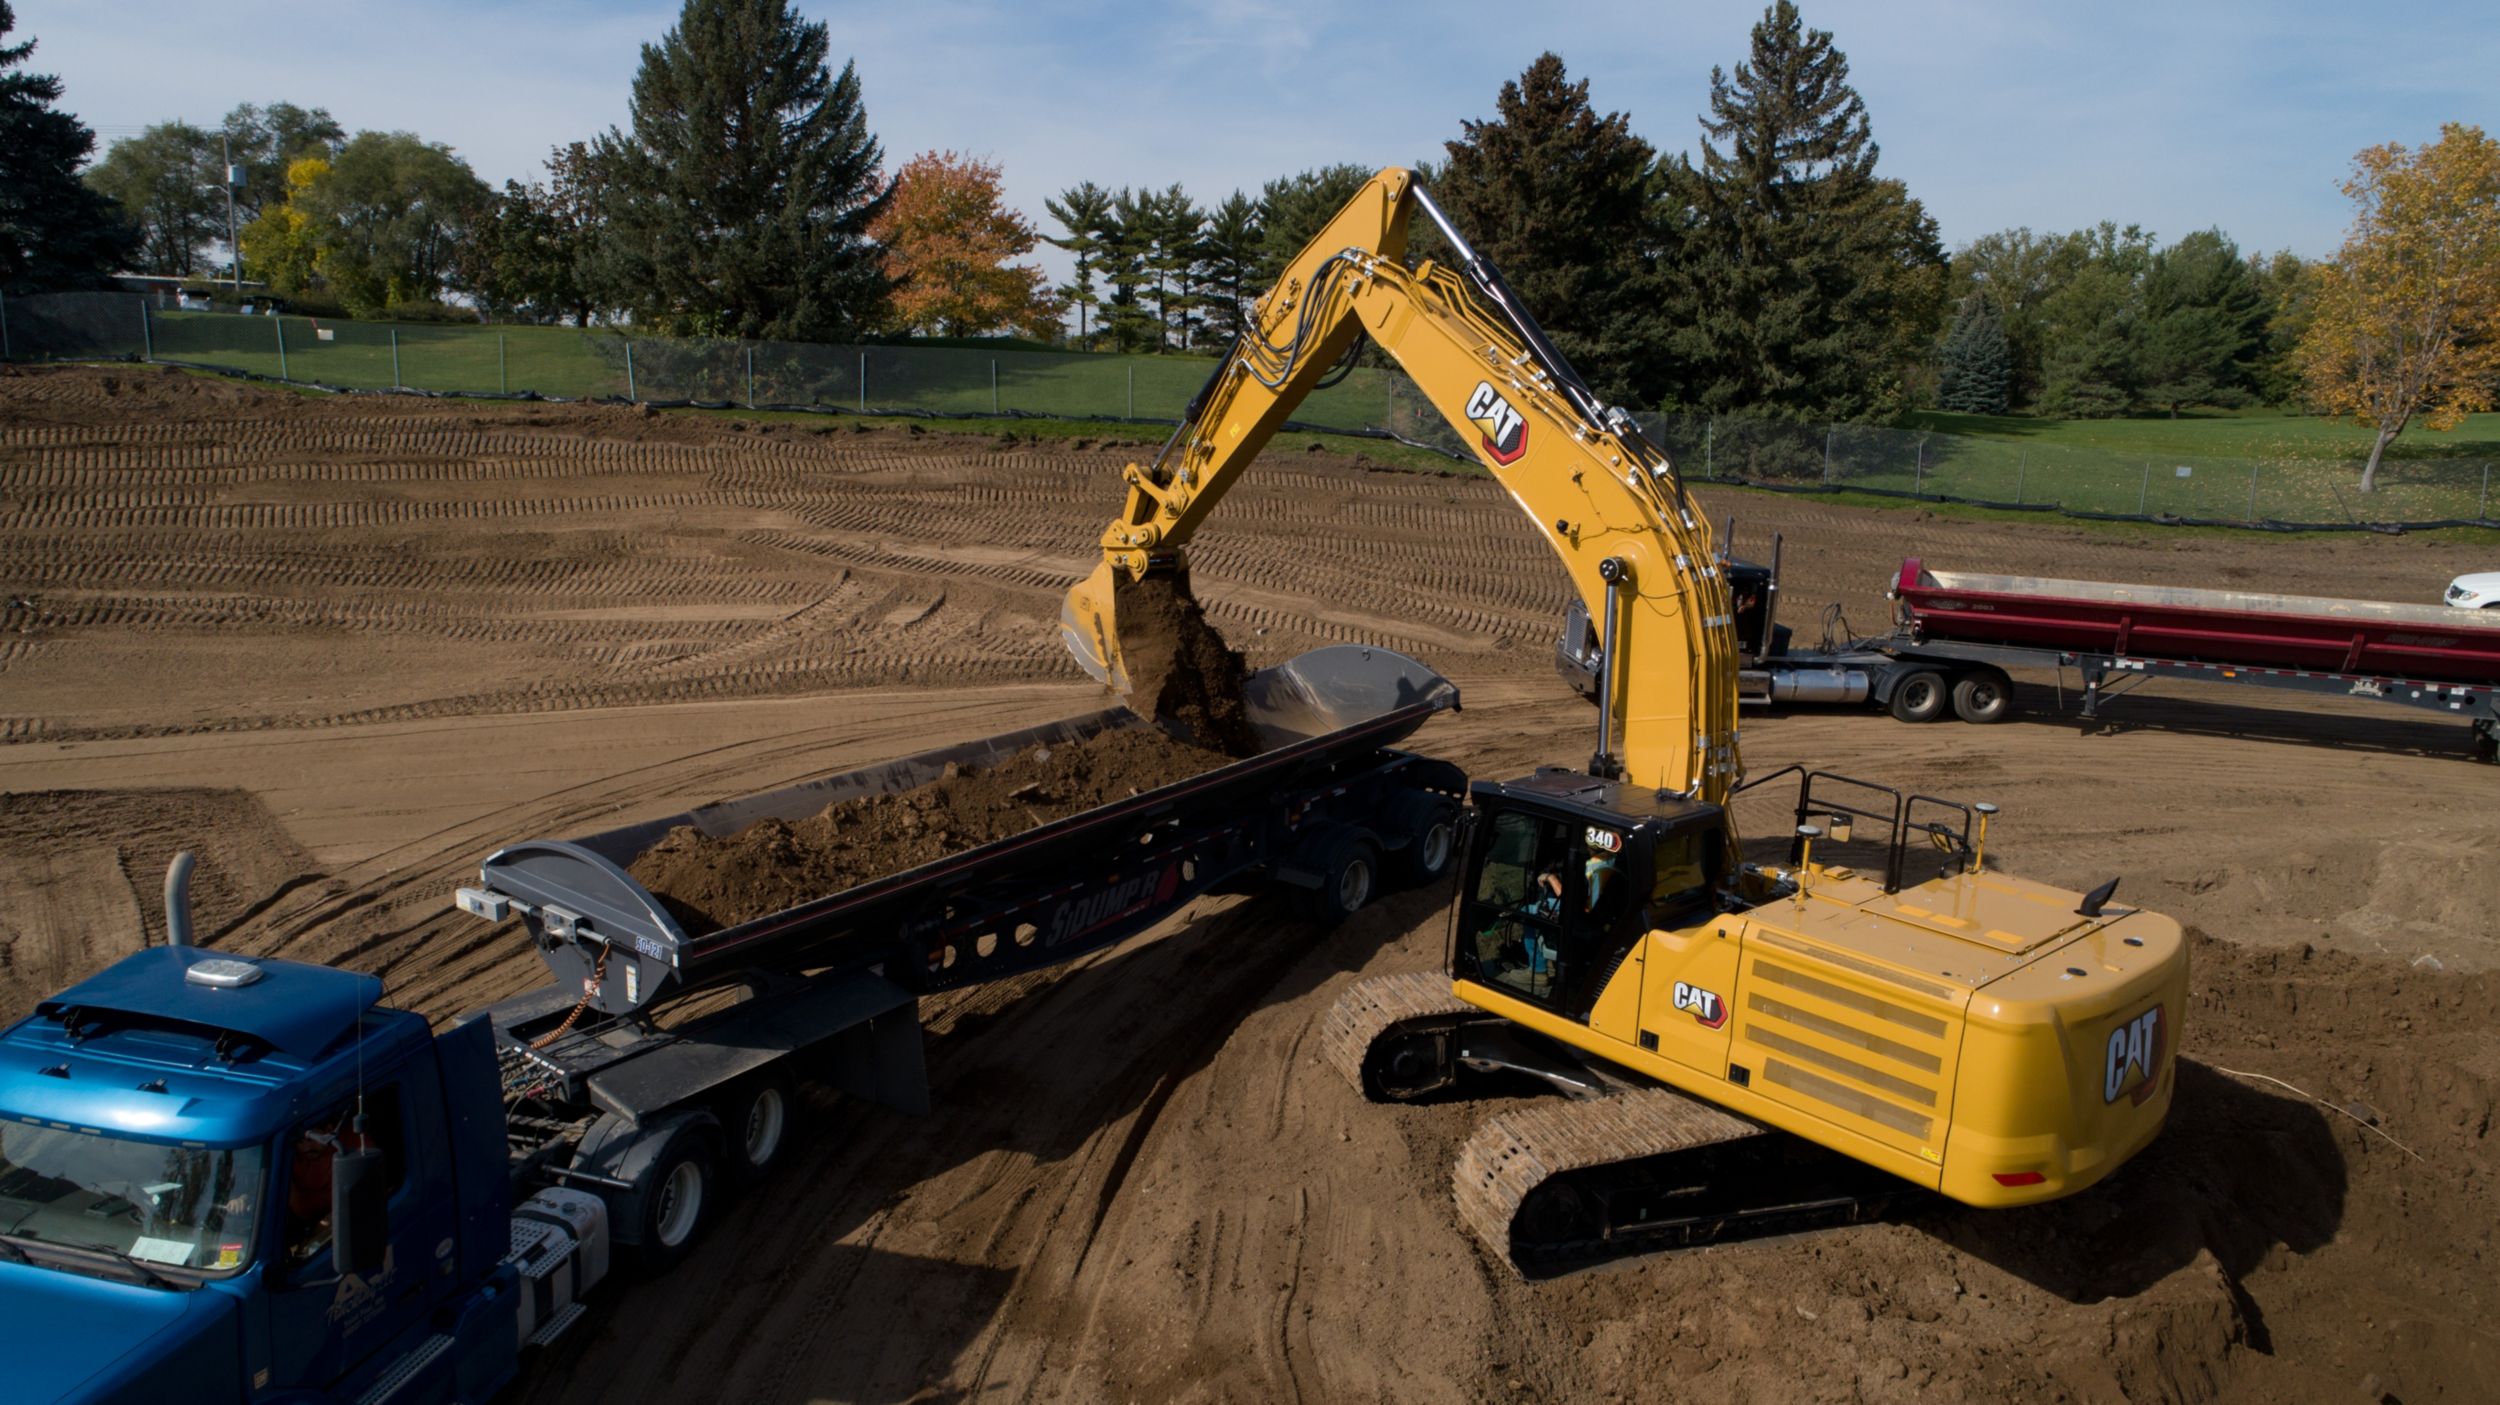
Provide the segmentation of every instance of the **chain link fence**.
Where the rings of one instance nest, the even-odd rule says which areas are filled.
[[[857,346],[648,338],[608,329],[456,324],[393,324],[167,309],[153,295],[74,292],[0,300],[0,360],[144,359],[338,390],[971,418],[1031,417],[1175,424],[1215,364],[1206,358],[875,345]],[[2087,517],[2301,530],[2491,525],[2491,464],[2476,459],[2411,457],[2383,462],[2376,492],[2358,493],[2359,463],[2290,451],[2269,457],[2191,458],[2031,444],[2019,439],[1857,425],[1819,426],[1712,416],[1636,416],[1687,477],[1799,492],[1855,492]],[[1473,464],[1479,456],[1400,370],[1361,364],[1298,407],[1294,428],[1396,439]]]

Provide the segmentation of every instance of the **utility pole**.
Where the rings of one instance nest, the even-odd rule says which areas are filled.
[[[240,272],[240,254],[236,223],[235,191],[239,181],[239,172],[231,158],[231,135],[222,135],[221,150],[224,158],[226,197],[228,212],[231,288],[233,296],[239,300]]]

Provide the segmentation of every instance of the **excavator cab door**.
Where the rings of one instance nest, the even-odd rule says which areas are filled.
[[[1460,917],[1456,955],[1457,975],[1584,1023],[1607,978],[1639,936],[1641,906],[1636,897],[1646,876],[1638,831],[1630,826],[1592,823],[1587,817],[1507,806],[1485,815],[1477,826]]]

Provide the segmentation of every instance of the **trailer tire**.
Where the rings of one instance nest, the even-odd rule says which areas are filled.
[[[1323,837],[1308,866],[1320,876],[1318,885],[1301,893],[1304,915],[1314,922],[1330,927],[1342,922],[1366,905],[1379,891],[1381,871],[1378,846],[1352,829],[1339,829]]]
[[[1966,723],[1985,725],[2002,721],[2012,713],[2011,679],[2001,671],[1993,668],[1981,668],[1964,675],[1952,685],[1951,700],[1954,713]]]
[[[680,1262],[707,1224],[719,1188],[718,1161],[711,1136],[699,1125],[683,1125],[674,1130],[638,1182],[640,1244],[636,1248],[641,1265],[656,1274]]]
[[[1419,887],[1435,882],[1447,874],[1455,858],[1458,840],[1459,818],[1457,807],[1442,797],[1420,794],[1410,797],[1400,816],[1402,832],[1407,836],[1405,844],[1388,858],[1392,877],[1400,886]]]
[[[1890,714],[1897,720],[1909,723],[1933,722],[1943,716],[1950,704],[1950,691],[1942,674],[1934,670],[1920,669],[1904,676],[1895,683],[1889,701]]]
[[[742,1190],[764,1179],[786,1151],[794,1137],[797,1104],[788,1080],[767,1073],[733,1088],[719,1103],[718,1111],[726,1150],[723,1159],[731,1185]]]

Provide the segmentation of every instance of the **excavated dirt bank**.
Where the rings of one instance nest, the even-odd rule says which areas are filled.
[[[1990,863],[2078,890],[2123,875],[2121,895],[2199,925],[2178,1105],[2164,1138],[2099,1189],[2038,1211],[1988,1215],[1929,1204],[1876,1224],[1522,1283],[1485,1259],[1455,1222],[1446,1177],[1487,1103],[1367,1105],[1312,1056],[1314,1027],[1348,980],[1440,961],[1447,890],[1401,894],[1322,935],[1263,901],[1204,899],[1160,936],[922,1003],[937,1112],[911,1119],[811,1093],[772,1191],[735,1202],[676,1272],[603,1286],[589,1318],[529,1363],[514,1400],[609,1405],[814,1401],[2485,1400],[2499,1374],[2499,941],[2489,920],[2492,770],[2466,764],[2462,725],[2358,704],[2294,712],[2232,689],[2131,697],[2085,733],[2046,677],[2022,680],[2020,719],[1989,729],[1801,709],[1744,719],[1752,773],[1800,762],[1927,793],[2001,802]],[[560,407],[304,398],[129,368],[0,370],[0,991],[3,1018],[160,931],[155,889],[172,849],[200,850],[199,930],[213,945],[375,971],[394,1002],[442,1020],[545,981],[523,940],[449,911],[448,896],[498,844],[589,831],[1101,706],[1054,637],[1060,596],[1085,570],[1134,448]],[[1561,572],[1490,478],[1371,471],[1284,438],[1195,543],[1195,583],[1214,625],[1261,666],[1323,643],[1373,642],[1419,655],[1462,683],[1468,710],[1435,719],[1411,744],[1491,778],[1586,755],[1589,712],[1550,675]],[[1786,533],[1788,617],[1811,639],[1820,601],[1872,629],[1903,555],[1946,568],[2422,600],[2491,557],[2482,538],[2268,539],[1958,520],[1703,488],[1713,522],[1740,517],[1740,553]],[[1748,833],[1794,823],[1773,796]]]
[[[629,867],[632,875],[664,903],[692,935],[729,927],[1226,765],[1229,758],[1179,741],[1150,726],[1121,728],[1057,747],[1030,747],[992,768],[947,767],[943,778],[907,791],[847,799],[799,822],[766,819],[728,836],[712,837],[689,825],[673,828]]]

